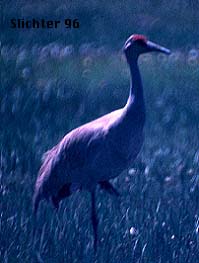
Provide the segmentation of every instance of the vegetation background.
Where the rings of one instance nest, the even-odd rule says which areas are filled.
[[[33,189],[42,154],[60,140],[69,130],[110,111],[123,106],[128,96],[129,80],[128,68],[121,51],[122,46],[127,37],[133,33],[141,33],[147,35],[150,39],[171,49],[173,53],[168,57],[158,54],[143,56],[140,60],[140,67],[143,80],[147,112],[147,121],[145,129],[145,143],[139,156],[130,169],[114,180],[114,184],[121,192],[120,203],[98,189],[98,207],[100,244],[97,253],[97,262],[122,263],[136,262],[143,263],[168,263],[172,262],[185,263],[199,263],[199,126],[199,2],[192,0],[157,1],[131,0],[118,1],[81,1],[14,1],[1,1],[1,54],[0,61],[1,71],[0,94],[0,261],[5,263],[20,262],[92,262],[93,254],[92,242],[93,238],[90,222],[90,195],[85,192],[75,194],[63,202],[57,215],[50,206],[43,202],[39,213],[38,230],[34,239],[32,235],[33,229],[31,204]],[[81,28],[68,30],[63,27],[58,29],[24,30],[10,29],[10,18],[39,18],[53,19],[78,18]]]

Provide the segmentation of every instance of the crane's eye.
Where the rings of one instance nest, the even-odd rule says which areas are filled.
[[[140,46],[146,46],[146,41],[142,39],[138,39],[137,41],[136,39],[136,44],[138,44]]]

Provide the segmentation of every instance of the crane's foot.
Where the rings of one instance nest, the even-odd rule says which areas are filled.
[[[119,196],[120,196],[119,192],[117,191],[109,181],[101,181],[103,182],[99,182],[101,188],[105,190],[110,194],[112,194],[118,197]]]
[[[93,227],[94,237],[94,250],[96,254],[97,246],[98,237],[97,233],[98,221],[96,211],[96,204],[95,195],[95,191],[94,189],[91,193],[91,218]]]

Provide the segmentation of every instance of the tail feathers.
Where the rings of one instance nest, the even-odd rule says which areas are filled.
[[[55,186],[53,184],[55,180],[54,179],[52,180],[53,175],[55,171],[56,165],[56,164],[59,160],[57,153],[58,149],[59,149],[57,145],[44,154],[42,160],[42,164],[38,174],[38,178],[37,178],[35,186],[35,190],[33,198],[33,212],[36,216],[38,209],[41,199],[47,199],[52,195],[53,189]]]
[[[35,191],[33,198],[33,214],[36,216],[38,210],[39,204],[41,200],[41,198],[40,191]]]

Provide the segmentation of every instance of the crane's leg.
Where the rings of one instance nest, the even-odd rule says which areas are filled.
[[[57,195],[56,196],[52,196],[52,202],[56,209],[60,208],[59,207],[59,202],[63,199],[69,196],[70,196],[71,193],[70,190],[71,183],[67,183],[69,184],[66,184],[59,190]]]
[[[95,194],[95,190],[92,190],[91,195],[91,218],[93,227],[94,237],[94,249],[96,253],[97,245],[98,238],[97,231],[98,221],[96,211],[96,203]]]
[[[121,213],[120,208],[120,200],[117,199],[120,197],[120,194],[109,181],[103,181],[99,183],[101,188],[105,190],[110,194],[111,194],[116,198],[117,202],[115,202],[115,205],[117,209],[117,211],[120,211]]]
[[[99,182],[101,188],[105,190],[109,193],[114,195],[118,197],[120,194],[119,193],[113,186],[109,181],[101,181],[103,182]]]

